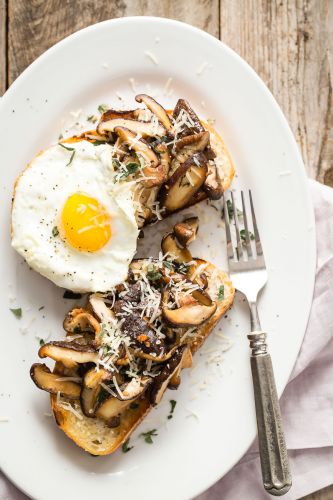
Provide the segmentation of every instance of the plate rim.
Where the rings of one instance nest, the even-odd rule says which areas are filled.
[[[272,93],[258,74],[240,55],[225,43],[209,33],[199,28],[182,21],[156,16],[126,16],[119,18],[114,18],[95,23],[78,30],[59,41],[50,47],[33,61],[13,82],[3,95],[0,101],[0,109],[5,102],[10,99],[13,93],[19,85],[24,85],[25,80],[30,73],[40,64],[59,49],[69,43],[74,39],[78,38],[84,33],[97,31],[100,26],[108,25],[145,22],[156,23],[156,22],[171,26],[178,25],[183,29],[187,30],[207,39],[221,47],[235,59],[256,81],[269,100],[280,123],[283,127],[289,142],[289,147],[293,149],[293,153],[297,164],[298,174],[302,180],[304,197],[306,202],[307,216],[312,226],[315,228],[315,216],[314,209],[311,198],[307,174],[303,160],[295,138],[287,119]],[[304,315],[304,321],[305,327],[300,348],[301,348],[306,330],[306,326],[310,315],[316,274],[316,259],[317,253],[316,234],[314,229],[308,237],[311,242],[311,248],[309,249],[311,253],[311,285],[308,295],[306,312]],[[200,495],[227,474],[237,463],[241,457],[231,463],[222,476],[218,476],[213,483],[210,480],[205,482],[205,486],[197,491],[196,495]],[[21,486],[15,476],[12,476],[1,464],[1,471],[16,487],[30,498],[33,498],[28,491]],[[278,392],[279,399],[280,398],[288,382],[288,380]],[[290,377],[296,362],[296,358],[292,369],[289,375]],[[251,437],[250,446],[254,442]],[[309,271],[309,281],[310,279],[310,269]]]

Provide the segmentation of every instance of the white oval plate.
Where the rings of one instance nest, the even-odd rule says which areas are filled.
[[[112,20],[84,29],[54,46],[30,66],[15,82],[2,99],[0,125],[1,179],[3,199],[1,214],[1,302],[3,306],[1,360],[0,456],[2,469],[15,484],[33,498],[51,499],[79,497],[83,500],[93,498],[178,499],[191,498],[206,489],[230,469],[246,450],[255,436],[255,420],[246,334],[249,328],[248,314],[238,299],[233,310],[220,326],[229,341],[213,334],[196,359],[194,370],[184,373],[181,388],[176,392],[168,392],[159,408],[151,413],[132,439],[135,448],[125,454],[120,451],[109,457],[93,458],[74,445],[45,414],[49,412],[48,396],[36,389],[29,377],[29,366],[37,360],[38,337],[61,338],[63,316],[73,303],[62,299],[62,291],[29,269],[10,247],[9,224],[12,187],[16,175],[39,150],[56,141],[64,118],[80,107],[86,115],[95,112],[97,105],[105,102],[114,106],[122,104],[119,96],[124,95],[129,107],[133,105],[135,95],[128,78],[134,78],[137,92],[151,92],[166,106],[173,106],[179,96],[189,99],[202,118],[213,117],[233,157],[238,174],[237,184],[252,188],[269,272],[269,281],[260,301],[260,312],[263,326],[268,332],[278,391],[280,395],[290,374],[302,341],[312,298],[315,264],[315,242],[314,223],[304,168],[292,134],[275,100],[253,70],[236,54],[213,37],[188,25],[165,19],[136,17]],[[224,242],[220,214],[214,208],[204,205],[197,209],[202,219],[200,239],[195,243],[195,254],[224,266]],[[146,246],[153,240],[157,248],[161,231],[172,224],[170,220],[147,230]],[[146,444],[139,433],[156,427],[158,434],[152,445]],[[232,343],[222,362],[212,360],[212,354],[228,347]],[[167,419],[170,399],[177,399],[174,419]],[[23,316],[20,321],[9,312],[9,307],[23,307]],[[155,63],[146,51],[156,57]]]

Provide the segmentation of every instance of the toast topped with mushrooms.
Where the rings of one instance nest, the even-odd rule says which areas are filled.
[[[192,365],[192,356],[201,345],[233,301],[234,289],[227,275],[208,262],[193,257],[187,247],[195,238],[198,228],[198,218],[192,217],[175,225],[172,232],[165,235],[162,241],[162,251],[158,259],[142,259],[132,261],[127,280],[106,293],[94,293],[89,296],[86,307],[73,309],[67,315],[64,322],[66,337],[64,341],[55,341],[42,345],[39,350],[39,358],[50,358],[56,362],[52,372],[45,364],[37,363],[32,366],[30,373],[33,381],[41,389],[51,393],[51,404],[57,424],[76,444],[92,455],[106,455],[112,453],[126,440],[152,407],[160,402],[167,388],[177,389],[180,383],[180,371]]]
[[[184,99],[179,99],[173,111],[167,111],[151,97],[145,94],[135,96],[136,101],[144,106],[127,111],[111,109],[103,113],[95,131],[85,133],[81,137],[90,140],[105,141],[112,146],[112,161],[115,172],[115,182],[134,181],[134,200],[136,204],[136,218],[139,228],[182,209],[193,205],[205,199],[218,200],[230,185],[234,176],[234,167],[230,156],[220,136],[212,126],[200,119],[188,102]]]

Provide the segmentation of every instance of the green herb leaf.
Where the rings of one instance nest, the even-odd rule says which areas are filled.
[[[242,243],[246,243],[246,236],[245,229],[241,229],[243,230],[240,230],[240,236]],[[249,232],[249,236],[250,240],[254,240],[254,236],[252,232],[250,230]]]
[[[39,342],[40,346],[44,345],[45,343],[46,342],[42,339],[40,339]]]
[[[99,113],[103,114],[105,112],[109,109],[109,106],[106,104],[100,104],[98,107],[98,109]]]
[[[224,285],[222,285],[219,287],[218,294],[218,300],[224,300]]]
[[[58,137],[58,141],[59,141],[63,139],[63,135],[61,132]]]
[[[187,274],[189,270],[190,266],[187,264],[185,263],[181,263],[177,265],[177,271],[182,274]]]
[[[91,115],[87,117],[87,121],[92,122],[90,123],[95,123],[99,120],[98,119],[95,115]]]
[[[140,403],[134,402],[130,404],[130,409],[134,410],[139,408],[140,405],[138,404]]]
[[[137,163],[133,162],[130,162],[125,166],[126,170],[121,174],[120,178],[126,178],[130,175],[138,171],[141,167],[141,165]]]
[[[153,437],[158,435],[156,431],[157,431],[157,429],[153,429],[153,430],[143,433],[142,432],[139,436],[144,438],[145,442],[148,444],[152,444],[153,442],[152,436]]]
[[[128,452],[132,449],[133,449],[133,446],[129,446],[129,442],[130,440],[128,439],[123,443],[122,448],[123,453],[127,453]]]
[[[67,150],[68,151],[74,151],[75,149],[76,148],[69,147],[65,145],[62,143],[58,143],[59,146]]]
[[[174,266],[172,262],[168,261],[163,261],[163,265],[168,268],[168,269],[173,270]]]
[[[146,275],[149,281],[154,282],[158,281],[162,276],[158,269],[156,269],[151,263],[147,268],[147,275]]]
[[[95,141],[91,143],[95,146],[97,146],[107,144],[107,141],[99,140],[93,140]]]
[[[16,318],[20,319],[22,316],[22,308],[11,308],[10,310],[14,315]]]
[[[59,235],[59,231],[57,226],[54,226],[52,229],[52,233],[53,237],[55,237]]]
[[[67,164],[65,165],[68,166],[72,163],[72,162],[76,152],[74,149]]]
[[[230,200],[227,200],[227,208],[228,212],[229,220],[232,220],[234,216],[234,211],[232,203]],[[243,212],[241,210],[237,209],[237,213],[238,217],[242,218],[243,216]]]
[[[170,400],[171,410],[170,408],[170,413],[167,418],[169,419],[173,418],[173,414],[175,407],[177,403],[178,402],[174,400]]]

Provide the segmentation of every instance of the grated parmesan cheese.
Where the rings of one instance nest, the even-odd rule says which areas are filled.
[[[156,56],[152,52],[147,50],[143,53],[156,65],[160,64],[159,63],[159,62]]]

